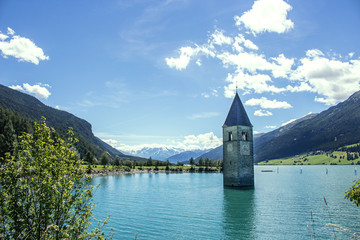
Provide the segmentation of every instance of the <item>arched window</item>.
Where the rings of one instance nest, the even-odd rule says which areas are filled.
[[[232,141],[232,132],[229,132],[228,135],[228,141]]]
[[[248,139],[247,133],[246,132],[242,132],[242,139],[243,141],[247,141]]]

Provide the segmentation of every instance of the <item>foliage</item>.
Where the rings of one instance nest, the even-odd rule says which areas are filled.
[[[202,157],[201,156],[198,162],[198,166],[204,166],[204,161]]]
[[[345,198],[350,200],[352,202],[358,206],[359,206],[360,202],[360,179],[356,181],[354,181],[354,185],[346,192],[345,193]]]
[[[41,124],[35,123],[34,135],[25,133],[21,136],[15,146],[13,154],[7,153],[4,166],[0,170],[0,239],[104,239],[102,229],[89,230],[93,210],[92,195],[92,188],[81,164],[82,164],[72,146],[75,141],[73,132],[69,130],[67,142],[57,136],[55,131],[46,126],[45,119]]]
[[[153,161],[151,157],[149,157],[149,159],[147,161],[147,166],[153,166]]]
[[[14,144],[15,144],[17,140],[17,136],[20,135],[24,132],[28,132],[28,133],[32,132],[32,128],[31,123],[22,117],[18,114],[8,109],[4,109],[0,106],[0,158],[4,159],[7,152],[12,153],[14,148]]]
[[[116,156],[114,160],[114,166],[118,167],[122,165],[121,162],[122,162],[118,156]]]
[[[103,164],[103,168],[104,167],[108,164],[110,160],[109,155],[107,152],[103,152],[103,155],[102,153],[100,160],[102,166]]]
[[[165,170],[169,171],[168,170],[170,169],[169,165],[170,167],[170,163],[168,159],[166,162],[166,166]]]
[[[193,166],[195,165],[195,161],[193,157],[191,157],[189,161],[190,165]]]
[[[89,164],[90,165],[94,164],[94,158],[93,154],[89,151],[88,151],[85,156],[84,161],[85,162]]]

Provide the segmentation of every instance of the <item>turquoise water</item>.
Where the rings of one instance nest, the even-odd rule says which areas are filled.
[[[314,239],[349,239],[352,234],[335,227],[330,227],[328,223],[337,224],[360,233],[360,208],[344,199],[344,192],[349,189],[355,179],[359,179],[359,174],[355,175],[354,166],[296,166],[255,166],[255,189],[249,190],[223,189],[221,173],[147,174],[120,175],[92,178],[92,185],[100,184],[95,194],[94,201],[96,205],[94,212],[95,217],[103,219],[111,215],[107,228],[114,227],[114,239],[134,239],[137,233],[137,239]],[[260,172],[264,169],[271,169],[275,172]],[[325,195],[328,205],[323,200]]]

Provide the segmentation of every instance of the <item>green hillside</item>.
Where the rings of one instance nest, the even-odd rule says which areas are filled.
[[[256,145],[255,150],[255,162],[261,162],[267,160],[284,158],[287,157],[308,152],[321,150],[325,151],[334,150],[346,145],[356,143],[360,141],[360,92],[356,92],[347,100],[320,113],[312,118],[300,122],[287,131],[279,135],[274,138]]]
[[[258,163],[258,165],[360,165],[360,144],[351,144],[353,145],[348,145],[344,147],[339,148],[338,151],[328,152],[316,151],[318,152],[311,152],[304,154],[294,156],[290,157],[276,159],[263,161]]]
[[[99,158],[104,151],[107,151],[112,157],[119,156],[123,159],[128,160],[134,160],[141,161],[146,159],[126,155],[108,145],[95,136],[92,131],[92,127],[90,123],[71,114],[65,111],[58,110],[45,105],[36,98],[4,86],[0,84],[0,107],[2,114],[0,114],[0,134],[4,133],[4,127],[10,118],[13,125],[18,136],[23,132],[27,132],[32,131],[32,123],[35,121],[40,122],[42,117],[45,117],[47,124],[55,129],[60,135],[64,135],[70,127],[72,128],[78,141],[75,146],[81,157],[84,157],[87,151],[91,152],[95,156]],[[20,129],[23,124],[24,129]]]

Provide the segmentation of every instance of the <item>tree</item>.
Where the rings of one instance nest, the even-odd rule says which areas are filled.
[[[165,170],[170,170],[170,166],[169,168],[170,164],[169,160],[166,161],[166,166]]]
[[[130,160],[126,160],[124,164],[126,166],[130,168],[132,167],[132,162]]]
[[[0,134],[0,158],[4,158],[7,152],[8,153],[13,153],[15,142],[16,144],[17,138],[17,137],[11,120],[8,120],[5,125],[3,134]]]
[[[54,130],[46,126],[45,118],[41,124],[35,123],[34,135],[25,133],[19,138],[19,142],[15,146],[13,154],[7,152],[4,166],[0,171],[0,239],[103,239],[100,229],[89,231],[93,207],[92,198],[92,188],[89,184],[90,179],[86,174],[81,161],[72,146],[75,141],[73,132],[69,130],[67,142],[57,137]]]
[[[200,166],[204,166],[204,161],[202,157],[199,159],[198,165]]]
[[[359,206],[360,202],[360,179],[356,181],[354,181],[354,185],[346,192],[345,193],[345,198],[350,200],[352,202],[358,206]]]
[[[209,166],[211,166],[211,160],[207,158],[205,158],[205,165],[207,169]]]
[[[107,164],[108,164],[110,160],[109,159],[108,153],[107,152],[103,152],[100,159],[101,165],[103,165],[104,169],[105,168]]]
[[[193,157],[191,157],[189,162],[191,166],[194,166],[195,165],[195,161]]]
[[[90,165],[92,165],[94,162],[94,158],[93,154],[89,151],[88,151],[85,156],[84,161],[88,163]]]
[[[117,155],[114,160],[114,166],[119,167],[120,165],[120,159]]]
[[[149,159],[147,161],[147,166],[153,166],[153,161],[151,157],[149,157]]]

